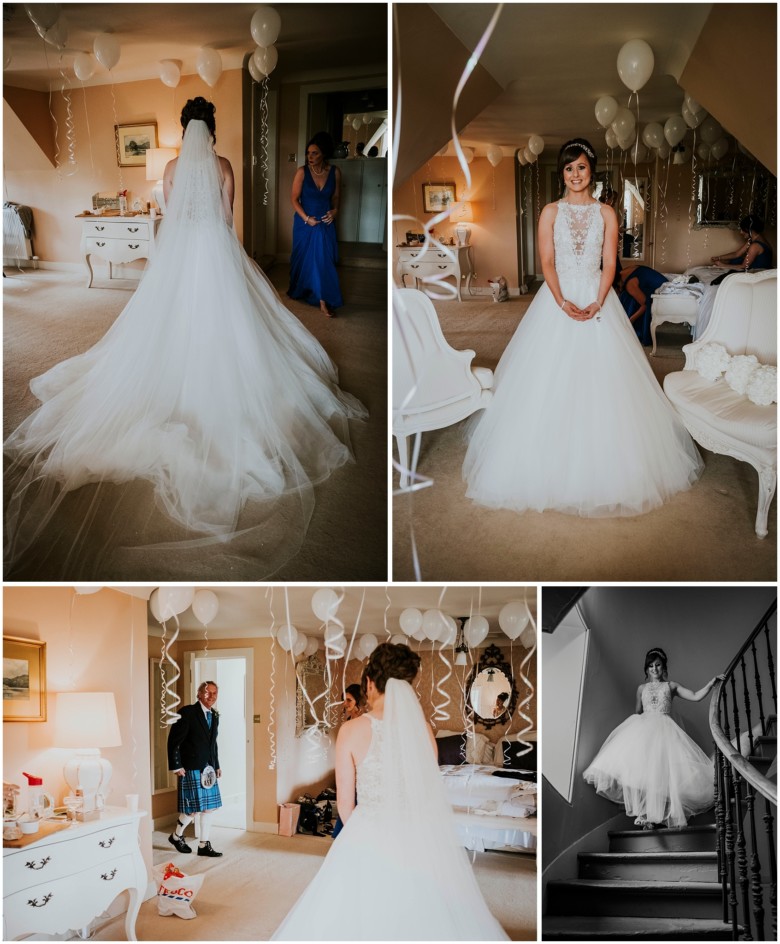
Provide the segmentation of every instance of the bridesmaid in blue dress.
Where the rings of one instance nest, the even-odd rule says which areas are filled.
[[[338,212],[340,192],[340,170],[328,163],[334,149],[333,141],[326,132],[318,132],[306,147],[306,165],[297,170],[293,182],[291,200],[295,213],[288,296],[319,307],[327,317],[335,317],[335,309],[343,305],[336,267],[338,260],[338,248],[334,222]]]
[[[642,345],[649,346],[652,342],[650,330],[652,306],[652,294],[669,279],[647,265],[625,266],[618,274],[619,283],[618,288],[620,301],[627,314]]]
[[[772,268],[772,249],[765,240],[761,238],[765,222],[755,215],[749,215],[741,219],[739,223],[740,234],[746,241],[734,256],[721,255],[711,257],[713,263],[717,266],[729,270],[711,282],[710,285],[719,285],[727,277],[736,271],[743,272]]]

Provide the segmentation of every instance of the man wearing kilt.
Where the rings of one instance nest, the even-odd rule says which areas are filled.
[[[223,854],[214,850],[209,841],[212,811],[222,806],[218,782],[221,772],[219,764],[217,742],[219,717],[213,706],[218,696],[218,686],[212,681],[205,681],[198,687],[197,703],[179,709],[180,718],[169,730],[168,751],[169,769],[178,776],[178,802],[179,818],[174,833],[169,836],[169,842],[181,853],[190,853],[192,849],[183,838],[184,831],[195,816],[199,815],[199,842],[197,852],[199,856],[218,857]]]

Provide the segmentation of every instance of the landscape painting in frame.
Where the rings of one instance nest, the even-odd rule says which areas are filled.
[[[146,151],[150,148],[157,148],[157,123],[152,123],[140,125],[119,125],[115,126],[118,166],[146,166]]]
[[[45,657],[46,643],[17,637],[3,636],[3,721],[46,721],[46,674]]]

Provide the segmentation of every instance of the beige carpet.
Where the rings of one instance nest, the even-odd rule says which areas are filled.
[[[177,854],[168,843],[166,833],[154,832],[153,839],[154,864],[174,861],[185,874],[207,874],[194,906],[198,918],[185,921],[177,917],[159,917],[155,898],[142,904],[136,927],[138,940],[199,940],[203,941],[268,940],[318,870],[332,839],[299,835],[289,838],[214,827],[211,838],[214,847],[225,854],[220,860]],[[512,854],[477,853],[474,868],[480,887],[491,910],[512,940],[536,940],[536,859]],[[104,924],[94,936],[94,940],[124,940],[123,916]],[[388,903],[388,907],[403,907],[403,903]]]
[[[334,320],[325,319],[314,307],[288,300],[290,309],[320,341],[339,367],[341,387],[358,397],[370,410],[369,422],[349,424],[356,462],[341,468],[315,490],[315,508],[305,543],[297,555],[273,576],[282,580],[384,580],[387,576],[387,547],[386,432],[387,412],[386,273],[384,269],[342,267],[342,287],[347,303]],[[65,358],[84,351],[101,338],[128,301],[130,288],[106,287],[86,289],[83,274],[7,269],[9,276],[3,280],[4,326],[4,428],[6,436],[38,405],[28,388],[29,380]],[[210,573],[187,573],[187,565],[172,558],[168,572],[160,579],[203,579],[226,580],[256,579],[263,575],[219,565]],[[271,281],[283,295],[288,283],[288,268],[280,265],[270,272]],[[154,539],[161,542],[176,539],[175,529],[159,527]],[[140,573],[111,573],[113,580],[139,580]],[[50,579],[47,573],[14,574],[17,579]],[[125,503],[124,516],[133,518],[134,505]],[[96,285],[107,286],[106,280],[96,280]]]
[[[413,526],[423,581],[507,580],[512,581],[771,581],[776,578],[777,558],[776,501],[770,510],[769,537],[759,541],[754,532],[758,487],[756,471],[743,462],[701,450],[705,463],[704,475],[693,488],[646,515],[630,518],[578,518],[554,512],[527,513],[486,509],[466,499],[461,469],[466,449],[462,424],[423,434],[418,472],[433,478],[435,484],[412,495],[397,496],[394,501],[394,580],[414,579],[411,532]],[[475,365],[494,367],[531,300],[529,295],[498,305],[480,296],[463,302],[436,302],[443,331],[453,348],[476,350]],[[680,348],[690,337],[683,326],[665,325],[660,328],[658,354],[648,359],[660,383],[668,372],[681,369],[685,361]]]

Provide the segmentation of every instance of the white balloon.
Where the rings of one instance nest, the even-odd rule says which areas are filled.
[[[702,123],[699,133],[702,141],[710,145],[723,136],[723,128],[712,116],[708,116]]]
[[[365,658],[369,657],[378,644],[378,639],[374,634],[369,633],[362,635],[360,642],[360,649]]]
[[[632,112],[627,107],[620,107],[612,123],[611,127],[619,139],[625,139],[635,132],[636,120]]]
[[[35,26],[45,31],[53,26],[60,17],[62,5],[57,3],[23,5],[28,16]]]
[[[293,650],[296,640],[298,636],[298,632],[296,628],[290,624],[286,624],[279,629],[277,633],[277,642],[283,650],[289,652]]]
[[[79,595],[90,595],[99,592],[103,588],[101,585],[97,586],[83,585],[74,585],[75,592]]]
[[[165,620],[182,613],[191,606],[194,598],[194,589],[190,587],[177,587],[166,586],[158,588],[158,597],[160,613]]]
[[[200,590],[195,593],[192,604],[193,615],[205,626],[212,622],[216,616],[219,609],[219,601],[217,596],[213,591],[207,590]]]
[[[330,588],[320,588],[313,594],[311,603],[313,612],[318,618],[324,622],[334,618],[337,612],[339,605],[339,596],[335,591]]]
[[[396,634],[391,637],[390,641],[392,644],[403,645],[408,646],[409,642],[408,638],[402,634]]]
[[[253,54],[253,58],[260,73],[264,76],[270,75],[276,67],[278,60],[278,52],[275,46],[272,45],[268,47],[258,47]],[[360,128],[360,119],[355,118],[353,122],[353,127]],[[354,124],[357,120],[357,125]]]
[[[417,641],[421,642],[426,639],[425,631],[421,628],[410,634],[411,638]]]
[[[617,71],[625,85],[632,91],[636,92],[644,86],[651,76],[654,68],[654,54],[648,43],[640,39],[635,39],[625,43],[618,53],[617,62]]]
[[[680,143],[684,137],[687,130],[686,124],[681,115],[674,115],[666,120],[664,127],[664,135],[668,143],[673,147]]]
[[[400,628],[406,633],[413,636],[422,626],[423,616],[419,609],[410,607],[405,609],[400,615],[399,620]]]
[[[692,129],[697,128],[707,116],[706,112],[693,113],[683,104],[682,111],[682,116],[687,125]]]
[[[474,148],[468,147],[463,147],[462,149],[465,160],[469,164],[473,161],[475,154]]]
[[[479,615],[466,620],[464,627],[464,638],[467,645],[471,648],[475,648],[479,646],[487,636],[489,631],[489,624],[486,618]]]
[[[605,134],[605,142],[608,148],[614,148],[618,146],[618,139],[617,135],[614,130],[610,126],[607,130]]]
[[[685,93],[684,99],[684,103],[688,110],[694,115],[704,111],[703,107],[688,93]]]
[[[319,644],[317,639],[313,637],[309,637],[306,646],[304,650],[304,654],[307,658],[316,653],[319,647]]]
[[[528,148],[534,155],[538,156],[544,149],[544,141],[542,137],[537,134],[532,134],[529,139],[528,144]]]
[[[664,130],[662,125],[657,122],[653,122],[646,125],[642,132],[642,140],[647,147],[652,148],[660,147],[664,142]]]
[[[619,147],[623,150],[627,150],[633,144],[636,139],[636,131],[632,131],[627,136],[618,138],[618,143]]]
[[[361,120],[358,118],[354,118],[351,123],[353,128],[353,129],[358,130],[361,126]]]
[[[93,50],[96,58],[107,70],[111,71],[116,65],[120,58],[120,46],[118,41],[112,34],[106,33],[102,33],[95,37],[93,45]]]
[[[521,644],[527,649],[530,649],[536,642],[536,631],[533,623],[530,623],[523,631],[520,637]]]
[[[709,145],[703,142],[700,142],[696,149],[696,152],[699,158],[703,160],[707,160],[710,156],[711,150]]]
[[[158,593],[158,589],[154,589],[149,598],[149,606],[153,616],[158,623],[164,622],[162,614],[160,610]]]
[[[533,164],[536,160],[536,155],[527,147],[523,149],[523,155],[525,158],[527,164]]]
[[[176,62],[172,60],[162,60],[159,64],[159,75],[162,82],[168,87],[175,88],[178,86],[181,76],[181,72],[180,68]]]
[[[96,65],[92,56],[88,53],[78,52],[74,59],[74,73],[79,80],[85,81],[92,77],[95,71]]]
[[[365,126],[369,125],[370,121],[371,120],[369,115],[364,113],[361,117],[362,126],[363,125]]]
[[[660,158],[664,159],[668,158],[671,153],[671,147],[665,140],[662,145],[658,147],[657,151]]]
[[[439,610],[434,609],[424,612],[422,627],[425,633],[426,638],[432,641],[437,641],[444,632],[446,628],[446,624],[444,614]]]
[[[247,68],[254,82],[261,82],[265,77],[258,68],[253,56],[250,56],[247,61]]]
[[[196,60],[196,70],[203,81],[211,87],[215,86],[221,75],[223,70],[222,59],[220,53],[215,49],[203,47],[199,51]]]
[[[602,96],[597,102],[595,108],[595,116],[600,125],[605,128],[609,127],[615,118],[619,107],[617,102],[612,96]]]
[[[281,19],[279,13],[272,7],[264,5],[258,7],[252,17],[250,25],[250,33],[259,47],[268,47],[273,45],[278,38],[281,26]]]
[[[341,641],[346,642],[346,637],[343,628],[337,624],[329,624],[326,626],[324,636],[326,644],[335,647],[339,646]]]
[[[522,149],[518,149],[516,155],[518,163],[522,166],[526,166],[527,162]]]
[[[305,634],[298,632],[292,649],[294,657],[295,656],[303,655],[309,642],[308,638]]]
[[[499,624],[501,628],[510,639],[516,639],[523,631],[530,621],[530,613],[526,603],[519,601],[514,601],[504,605],[499,614]]]
[[[503,160],[503,152],[501,148],[494,145],[490,145],[487,150],[487,158],[490,164],[495,168]]]
[[[39,34],[43,38],[45,42],[59,49],[64,49],[67,44],[68,34],[68,26],[65,16],[60,16],[58,20],[48,29],[43,29],[40,27],[36,27]]]
[[[448,616],[447,615],[444,629],[439,636],[438,641],[442,647],[453,645],[457,637],[457,625],[453,618]]]
[[[637,136],[631,147],[630,156],[633,163],[638,164],[646,161],[649,155],[648,149],[647,149]]]
[[[729,143],[727,137],[721,137],[711,145],[710,156],[715,160],[719,160],[727,154],[729,147]]]

